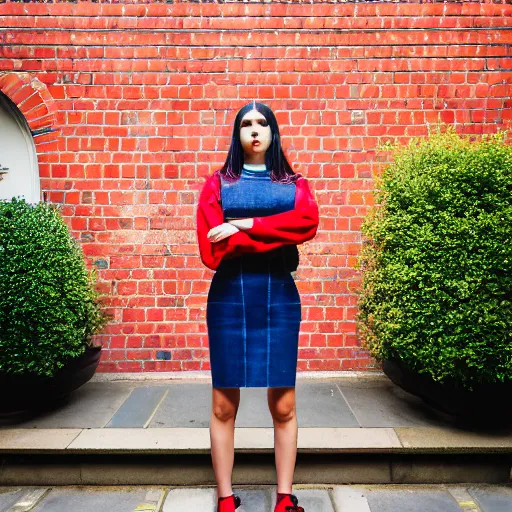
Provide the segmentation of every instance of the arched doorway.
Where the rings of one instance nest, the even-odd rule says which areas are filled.
[[[27,202],[36,203],[40,201],[40,181],[36,150],[32,134],[27,121],[16,105],[4,94],[0,92],[0,200],[6,199],[10,201],[13,196],[23,196]]]

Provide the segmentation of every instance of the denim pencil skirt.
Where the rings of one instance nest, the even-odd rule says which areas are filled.
[[[209,341],[210,363],[213,387],[224,388],[253,387],[295,387],[299,333],[301,318],[301,305],[300,296],[293,276],[285,267],[282,250],[277,249],[266,253],[246,254],[236,258],[226,259],[221,262],[212,279],[208,294],[206,316]]]

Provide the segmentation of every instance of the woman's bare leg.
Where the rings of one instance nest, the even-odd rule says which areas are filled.
[[[212,411],[209,430],[210,434],[212,463],[217,484],[217,497],[229,496],[233,493],[232,488],[232,473],[234,461],[234,432],[236,415],[238,410],[240,399],[240,388],[213,388],[212,390]]]
[[[298,425],[296,415],[295,392],[295,387],[287,387],[285,388],[268,388],[268,405],[273,419],[274,427],[274,439],[275,455],[277,478],[277,493],[292,493],[292,485],[297,451]]]

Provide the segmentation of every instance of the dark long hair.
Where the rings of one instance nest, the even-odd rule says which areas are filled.
[[[295,182],[302,174],[294,172],[285,155],[282,148],[278,124],[275,116],[272,110],[266,104],[255,102],[250,102],[241,108],[235,117],[231,143],[225,163],[218,171],[229,181],[238,179],[241,173],[244,162],[244,153],[240,138],[240,127],[243,116],[249,111],[254,108],[264,116],[270,127],[272,135],[271,143],[265,154],[265,162],[267,169],[270,169],[270,176],[273,181],[277,181],[283,183],[288,183]]]

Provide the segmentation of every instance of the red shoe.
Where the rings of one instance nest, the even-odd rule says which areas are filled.
[[[304,512],[304,508],[298,505],[298,501],[297,497],[293,494],[287,494],[278,502],[277,502],[275,507],[274,512]]]
[[[237,495],[233,494],[227,497],[219,497],[218,499],[217,512],[233,512],[239,507],[241,503],[241,499]]]

